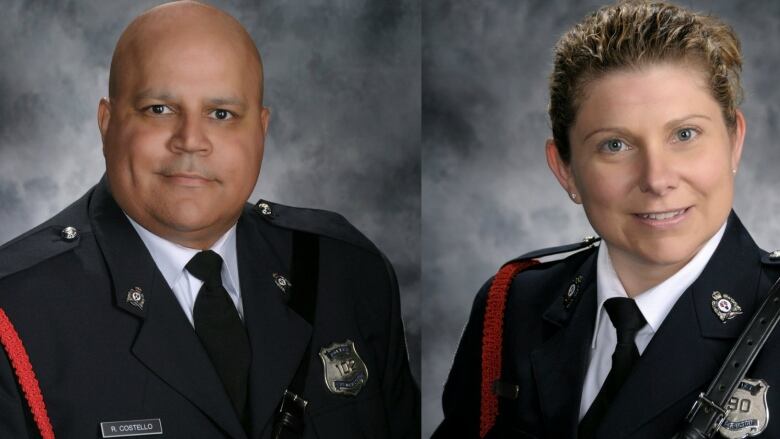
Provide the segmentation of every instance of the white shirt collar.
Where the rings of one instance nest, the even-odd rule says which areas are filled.
[[[661,283],[643,292],[635,297],[636,302],[647,322],[652,333],[656,332],[674,305],[680,297],[700,275],[714,253],[725,232],[726,226],[725,221],[719,230],[683,268]],[[598,305],[592,347],[596,348],[598,330],[600,321],[606,315],[603,305],[606,300],[613,297],[627,297],[627,294],[613,267],[606,242],[602,241],[598,250],[597,263],[597,295]]]
[[[131,224],[145,244],[158,268],[171,289],[185,273],[185,267],[191,258],[200,251],[174,243],[154,234],[137,223],[133,219],[126,215]],[[236,251],[236,225],[234,225],[212,245],[211,250],[220,255],[223,260],[222,276],[223,280],[223,286],[229,291],[239,292],[237,256]]]

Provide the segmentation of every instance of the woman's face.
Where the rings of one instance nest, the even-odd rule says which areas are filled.
[[[571,159],[569,164],[562,163],[552,142],[548,142],[547,155],[552,169],[565,189],[583,204],[588,219],[598,234],[609,244],[611,259],[638,265],[667,266],[676,271],[689,261],[726,220],[732,206],[735,171],[738,167],[745,127],[742,114],[738,112],[736,129],[731,133],[725,124],[720,106],[710,93],[703,73],[689,64],[653,64],[643,68],[611,72],[587,85],[570,135]]]

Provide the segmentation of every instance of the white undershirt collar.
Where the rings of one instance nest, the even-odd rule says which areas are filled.
[[[726,224],[725,222],[718,231],[685,266],[666,280],[636,296],[635,300],[649,326],[642,329],[655,333],[679,298],[700,275],[714,253],[725,232]],[[602,241],[598,252],[597,263],[597,311],[592,348],[596,349],[599,324],[602,319],[608,319],[603,305],[606,300],[613,297],[628,297],[626,292],[612,265],[607,243]],[[646,345],[639,348],[641,354]]]
[[[589,360],[582,391],[579,416],[581,420],[584,416],[601,388],[611,368],[611,357],[616,345],[616,331],[609,318],[603,305],[606,300],[613,297],[628,297],[613,267],[606,242],[602,241],[598,251],[597,262],[597,303],[596,318]],[[684,292],[692,285],[702,272],[714,253],[725,232],[726,223],[720,229],[684,267],[666,280],[636,296],[636,303],[648,323],[637,333],[635,340],[638,351],[642,354],[668,314]]]
[[[185,268],[190,259],[201,250],[185,247],[167,240],[154,234],[137,223],[133,219],[126,215],[131,224],[141,238],[152,257],[157,267],[176,297],[190,322],[193,323],[192,313],[197,295],[203,282],[191,275]],[[241,303],[236,248],[236,225],[234,225],[209,248],[223,258],[222,277],[223,284],[238,311],[239,315],[243,318],[243,308]]]

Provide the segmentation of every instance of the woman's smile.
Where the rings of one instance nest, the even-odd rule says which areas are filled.
[[[686,208],[661,211],[653,211],[633,214],[639,221],[648,226],[660,229],[673,227],[685,221],[688,212],[691,207],[684,207]]]

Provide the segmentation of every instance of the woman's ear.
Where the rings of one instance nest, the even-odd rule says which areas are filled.
[[[551,138],[546,141],[546,156],[548,165],[551,170],[560,184],[566,191],[568,196],[576,203],[580,204],[581,200],[574,179],[570,164],[565,162],[561,157],[554,140]]]
[[[731,157],[732,170],[736,171],[738,169],[741,157],[746,129],[746,122],[743,114],[740,110],[736,110],[735,124],[736,124],[734,131]]]

